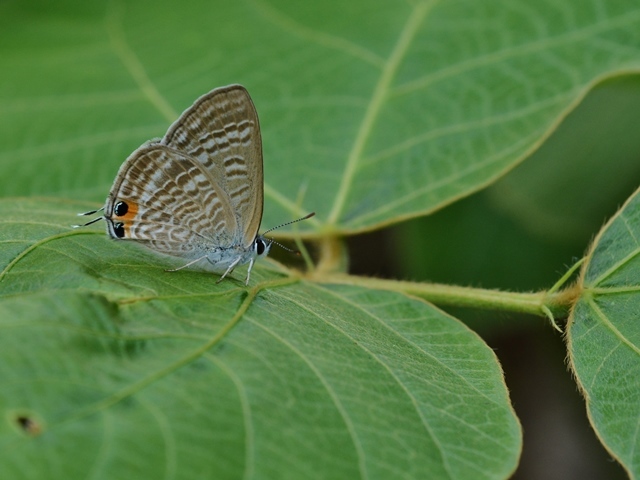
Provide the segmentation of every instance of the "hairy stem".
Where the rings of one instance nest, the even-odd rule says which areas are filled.
[[[448,285],[379,279],[375,278],[353,276],[344,274],[330,274],[315,279],[323,283],[335,283],[362,286],[370,288],[396,291],[416,296],[438,305],[442,305],[500,310],[531,314],[552,319],[566,317],[578,293],[576,286],[560,291],[545,291],[529,293],[522,293]]]

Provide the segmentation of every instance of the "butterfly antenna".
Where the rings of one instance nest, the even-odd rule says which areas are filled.
[[[72,225],[73,228],[78,228],[90,225],[104,218],[100,216],[84,224],[76,225]],[[87,212],[76,214],[79,216],[87,216],[95,214],[105,209],[104,208],[103,206],[102,208],[95,210]]]
[[[98,217],[84,224],[80,224],[72,225],[73,228],[78,228],[88,226],[99,221],[103,219],[102,215],[101,217]]]
[[[283,249],[296,255],[300,255],[300,251],[292,249],[289,248],[276,241],[271,238],[267,238],[268,241],[278,246]]]
[[[301,218],[281,224],[277,226],[271,228],[264,232],[262,235],[263,236],[272,231],[288,225],[302,221],[310,218],[314,216],[316,212],[311,212],[311,213]]]
[[[82,213],[78,213],[77,216],[87,216],[95,214],[103,210],[104,210],[104,206],[99,209],[87,212]]]
[[[288,222],[282,224],[275,227],[269,229],[262,234],[263,237],[268,233],[279,228],[295,223],[305,220],[314,216],[316,212],[311,212],[311,213],[301,218]],[[274,244],[285,250],[297,255],[300,255],[300,251],[291,249],[272,239],[268,238],[269,241]]]

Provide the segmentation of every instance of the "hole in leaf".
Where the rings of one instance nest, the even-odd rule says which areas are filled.
[[[39,435],[42,431],[42,424],[35,419],[34,416],[27,414],[17,414],[14,418],[15,423],[16,423],[20,430],[30,436],[35,436]]]

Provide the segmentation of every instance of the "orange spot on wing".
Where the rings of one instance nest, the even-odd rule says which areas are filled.
[[[117,215],[114,208],[113,217],[114,222],[121,223],[124,231],[124,235],[120,238],[131,238],[131,228],[134,222],[139,209],[138,204],[132,201],[127,199],[119,200],[125,203],[127,207],[126,213],[122,215]]]
[[[138,204],[132,201],[128,200],[126,202],[128,206],[128,210],[126,214],[120,217],[118,217],[125,221],[130,221],[134,219],[138,211]]]

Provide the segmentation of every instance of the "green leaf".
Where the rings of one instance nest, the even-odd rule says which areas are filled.
[[[266,192],[265,225],[273,225],[311,211],[319,212],[315,220],[299,227],[307,232],[322,224],[332,231],[361,231],[428,213],[489,184],[534,150],[599,78],[640,67],[640,5],[632,1],[588,3],[572,0],[558,5],[541,1],[353,1],[299,2],[288,0],[226,2],[212,6],[210,2],[194,1],[176,8],[174,2],[14,2],[3,6],[0,95],[0,180],[4,195],[40,194],[103,201],[122,159],[145,140],[162,135],[170,123],[200,95],[220,85],[237,82],[246,84],[256,103],[264,132]]]
[[[597,237],[587,258],[581,280],[582,292],[571,316],[568,336],[571,364],[587,402],[589,417],[593,426],[604,444],[629,473],[632,478],[640,478],[640,445],[637,440],[640,421],[640,328],[638,322],[640,303],[640,192],[637,191]]]
[[[163,272],[165,262],[126,242],[114,242],[98,229],[74,230],[64,225],[76,207],[57,200],[3,200],[2,207],[0,265],[0,405],[5,421],[0,424],[0,477],[5,478],[195,478],[207,471],[207,478],[487,478],[505,478],[514,470],[520,450],[520,429],[510,405],[501,372],[493,352],[464,325],[426,303],[397,293],[374,291],[365,288],[314,284],[257,266],[249,289],[233,278],[216,285],[217,275],[196,271]]]

